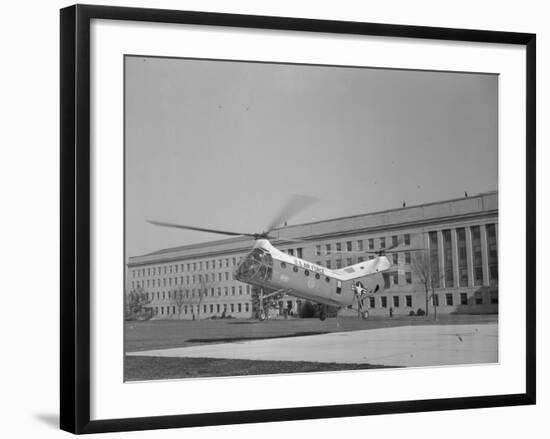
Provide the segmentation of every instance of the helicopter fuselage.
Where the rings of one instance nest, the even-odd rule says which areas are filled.
[[[293,296],[325,305],[340,307],[361,308],[360,302],[370,295],[382,292],[384,288],[384,281],[382,273],[390,268],[391,264],[386,256],[381,256],[336,270],[330,269],[293,256],[283,252],[275,247],[266,239],[258,239],[255,244],[253,250],[244,258],[236,269],[235,276],[237,280],[270,290],[281,290]]]

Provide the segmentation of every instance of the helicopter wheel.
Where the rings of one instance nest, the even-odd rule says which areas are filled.
[[[261,321],[265,321],[267,316],[266,317],[266,313],[264,309],[261,309],[259,315],[259,320]]]

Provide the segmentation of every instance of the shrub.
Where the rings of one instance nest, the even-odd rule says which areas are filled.
[[[414,310],[412,310],[409,312],[409,316],[415,316],[416,315]]]
[[[422,309],[420,308],[418,309],[416,314],[419,316],[423,316],[425,315],[425,311]]]

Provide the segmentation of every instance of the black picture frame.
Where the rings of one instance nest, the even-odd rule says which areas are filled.
[[[60,424],[62,429],[76,434],[137,430],[312,419],[318,418],[360,416],[379,414],[432,411],[535,404],[536,392],[536,204],[536,34],[352,22],[185,11],[81,5],[75,5],[60,10],[60,66],[61,194],[60,351]],[[526,322],[525,393],[503,395],[290,408],[233,412],[189,414],[121,419],[90,420],[90,213],[90,23],[92,19],[121,20],[296,31],[412,38],[521,45],[526,47],[526,189]]]

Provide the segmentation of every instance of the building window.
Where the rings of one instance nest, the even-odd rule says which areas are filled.
[[[460,304],[463,305],[467,305],[468,303],[468,297],[467,293],[460,293]]]
[[[337,259],[336,262],[336,268],[339,269],[342,267],[342,261],[341,259]]]
[[[325,266],[326,264],[326,266],[329,270],[331,267],[331,261],[329,260],[327,260]]]
[[[405,296],[406,303],[406,307],[407,307],[411,308],[412,306],[412,295],[409,295]]]
[[[250,285],[247,285],[246,287],[246,291],[249,296],[250,293]]]
[[[363,240],[358,240],[357,243],[357,250],[359,251],[363,251],[364,249],[364,245]]]
[[[216,312],[219,313],[220,311],[220,304],[216,304]]]
[[[478,226],[471,227],[472,241],[473,262],[474,276],[474,286],[481,286],[483,283],[482,255],[481,244],[481,240],[480,227]]]
[[[438,294],[434,294],[433,297],[433,303],[435,307],[439,306],[439,296]]]
[[[467,256],[466,235],[465,228],[456,228],[457,240],[458,266],[459,275],[458,284],[461,287],[468,287],[468,275],[467,260]]]
[[[316,255],[319,256],[321,255],[321,245],[316,245]]]
[[[445,286],[449,288],[454,286],[453,259],[452,251],[451,232],[450,230],[443,230],[442,234],[443,240],[443,249],[445,273]]]
[[[483,304],[483,300],[482,293],[480,292],[476,292],[475,295],[475,303],[476,305],[480,305]]]
[[[386,296],[382,296],[381,299],[381,307],[383,308],[387,308],[387,298]]]
[[[398,245],[398,237],[397,235],[393,235],[392,238],[392,246],[395,247]]]
[[[364,257],[358,257],[358,263],[363,262],[364,261]]]
[[[224,290],[225,296],[228,296],[228,290],[229,292],[228,287],[224,287]]]
[[[298,258],[302,258],[303,256],[303,248],[298,248],[296,249],[297,251],[297,256]]]
[[[212,304],[210,304],[209,308],[210,306],[210,313],[213,313],[214,311],[214,305]]]
[[[393,296],[393,307],[398,308],[400,305],[399,296]]]
[[[232,293],[233,297],[235,294],[235,286],[233,286],[231,287]]]
[[[451,293],[446,293],[445,298],[447,307],[448,306],[453,306],[453,294]]]
[[[374,248],[374,239],[370,238],[369,240],[368,238],[368,246],[369,250],[373,250]]]
[[[349,266],[353,264],[353,262],[352,258],[347,258],[347,259],[346,263],[348,267]]]
[[[405,264],[410,264],[411,262],[411,253],[409,252],[405,252],[404,254]]]
[[[348,251],[352,251],[352,241],[347,241],[346,244],[346,250]]]
[[[371,296],[369,298],[369,308],[375,308],[375,297]]]
[[[398,255],[399,254],[396,253],[392,254],[392,261],[394,265],[397,265],[398,263]]]
[[[393,285],[398,285],[398,272],[396,271],[392,273],[392,279]]]
[[[404,245],[408,246],[409,244],[410,246],[410,234],[404,234]]]
[[[430,263],[430,267],[433,273],[433,279],[434,287],[439,288],[440,284],[439,279],[440,281],[439,256],[438,243],[438,239],[437,232],[433,231],[434,232],[429,232],[429,245]]]
[[[242,309],[242,307],[241,303],[238,303],[237,308],[237,312],[240,313],[241,313]]]
[[[386,247],[386,241],[385,237],[381,237],[380,240],[380,248],[383,249]]]
[[[245,312],[249,312],[249,303],[245,303]]]
[[[243,291],[242,286],[239,286],[239,295],[242,295]]]
[[[497,245],[496,228],[495,224],[486,224],[487,243],[488,255],[489,277],[490,284],[494,286],[498,284],[498,262]]]
[[[218,296],[221,296],[221,287],[218,287],[217,292],[218,292]]]
[[[412,273],[410,272],[405,272],[405,276],[406,284],[412,284]]]
[[[230,305],[230,312],[233,313],[234,311],[234,305],[232,302]]]
[[[326,244],[326,254],[329,255],[331,254],[331,244]]]

